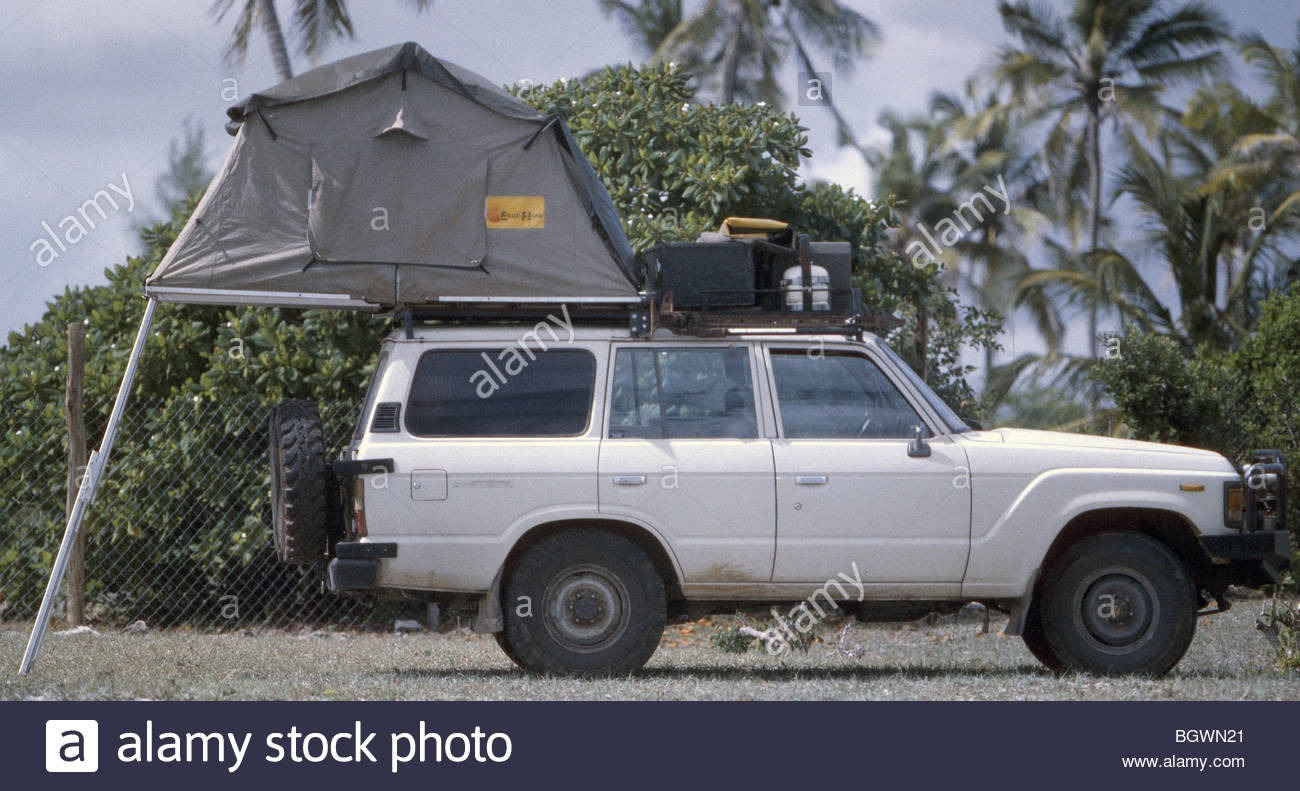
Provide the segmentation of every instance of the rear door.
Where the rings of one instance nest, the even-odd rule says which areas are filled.
[[[385,488],[366,491],[366,510],[373,540],[400,540],[399,556],[381,567],[381,584],[396,587],[434,587],[444,590],[482,590],[490,581],[507,549],[503,543],[517,524],[576,513],[590,514],[596,502],[596,468],[600,436],[593,428],[596,381],[602,381],[605,344],[576,344],[516,354],[518,344],[489,343],[481,344],[443,344],[419,354],[408,377],[395,365],[392,397],[401,414],[385,434],[371,429],[364,452],[371,458],[394,457],[397,474],[384,477]]]
[[[598,487],[601,513],[634,519],[666,537],[689,583],[767,583],[771,578],[776,532],[773,458],[770,439],[762,435],[756,407],[756,364],[753,344],[613,343],[605,435],[600,450]]]

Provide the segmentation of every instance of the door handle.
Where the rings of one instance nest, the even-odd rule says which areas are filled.
[[[796,476],[795,481],[796,485],[824,485],[828,483],[828,476],[824,475],[805,475],[801,476]]]
[[[615,485],[623,485],[627,486],[642,485],[646,483],[647,479],[646,475],[615,475],[613,481]]]

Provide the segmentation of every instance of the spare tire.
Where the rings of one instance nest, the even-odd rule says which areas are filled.
[[[272,472],[272,518],[276,554],[283,563],[308,565],[323,559],[326,553],[331,522],[329,493],[332,475],[325,456],[321,421],[316,404],[310,401],[295,400],[280,403],[272,411],[270,419],[270,452]]]

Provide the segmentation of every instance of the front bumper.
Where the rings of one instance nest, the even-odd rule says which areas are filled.
[[[1224,585],[1240,585],[1256,587],[1277,582],[1290,565],[1290,532],[1282,530],[1228,534],[1205,535],[1200,538],[1201,544],[1212,561],[1216,575]]]

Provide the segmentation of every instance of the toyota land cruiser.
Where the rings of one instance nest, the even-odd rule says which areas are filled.
[[[808,334],[762,330],[699,338],[658,329],[646,338],[614,326],[579,326],[564,314],[535,324],[417,327],[387,337],[350,445],[338,462],[326,463],[316,409],[309,401],[281,404],[271,418],[276,550],[287,563],[327,563],[329,587],[340,594],[379,593],[435,603],[445,612],[472,614],[475,630],[493,634],[507,655],[525,669],[558,674],[621,674],[640,669],[655,651],[666,622],[762,603],[830,602],[864,620],[911,619],[976,601],[1010,614],[1007,630],[1049,668],[1109,674],[1167,672],[1188,650],[1199,615],[1227,608],[1227,586],[1268,584],[1287,565],[1290,539],[1285,523],[1286,476],[1280,453],[1259,451],[1243,471],[1214,452],[1131,440],[1008,428],[984,431],[963,421],[888,346],[872,335]]]

